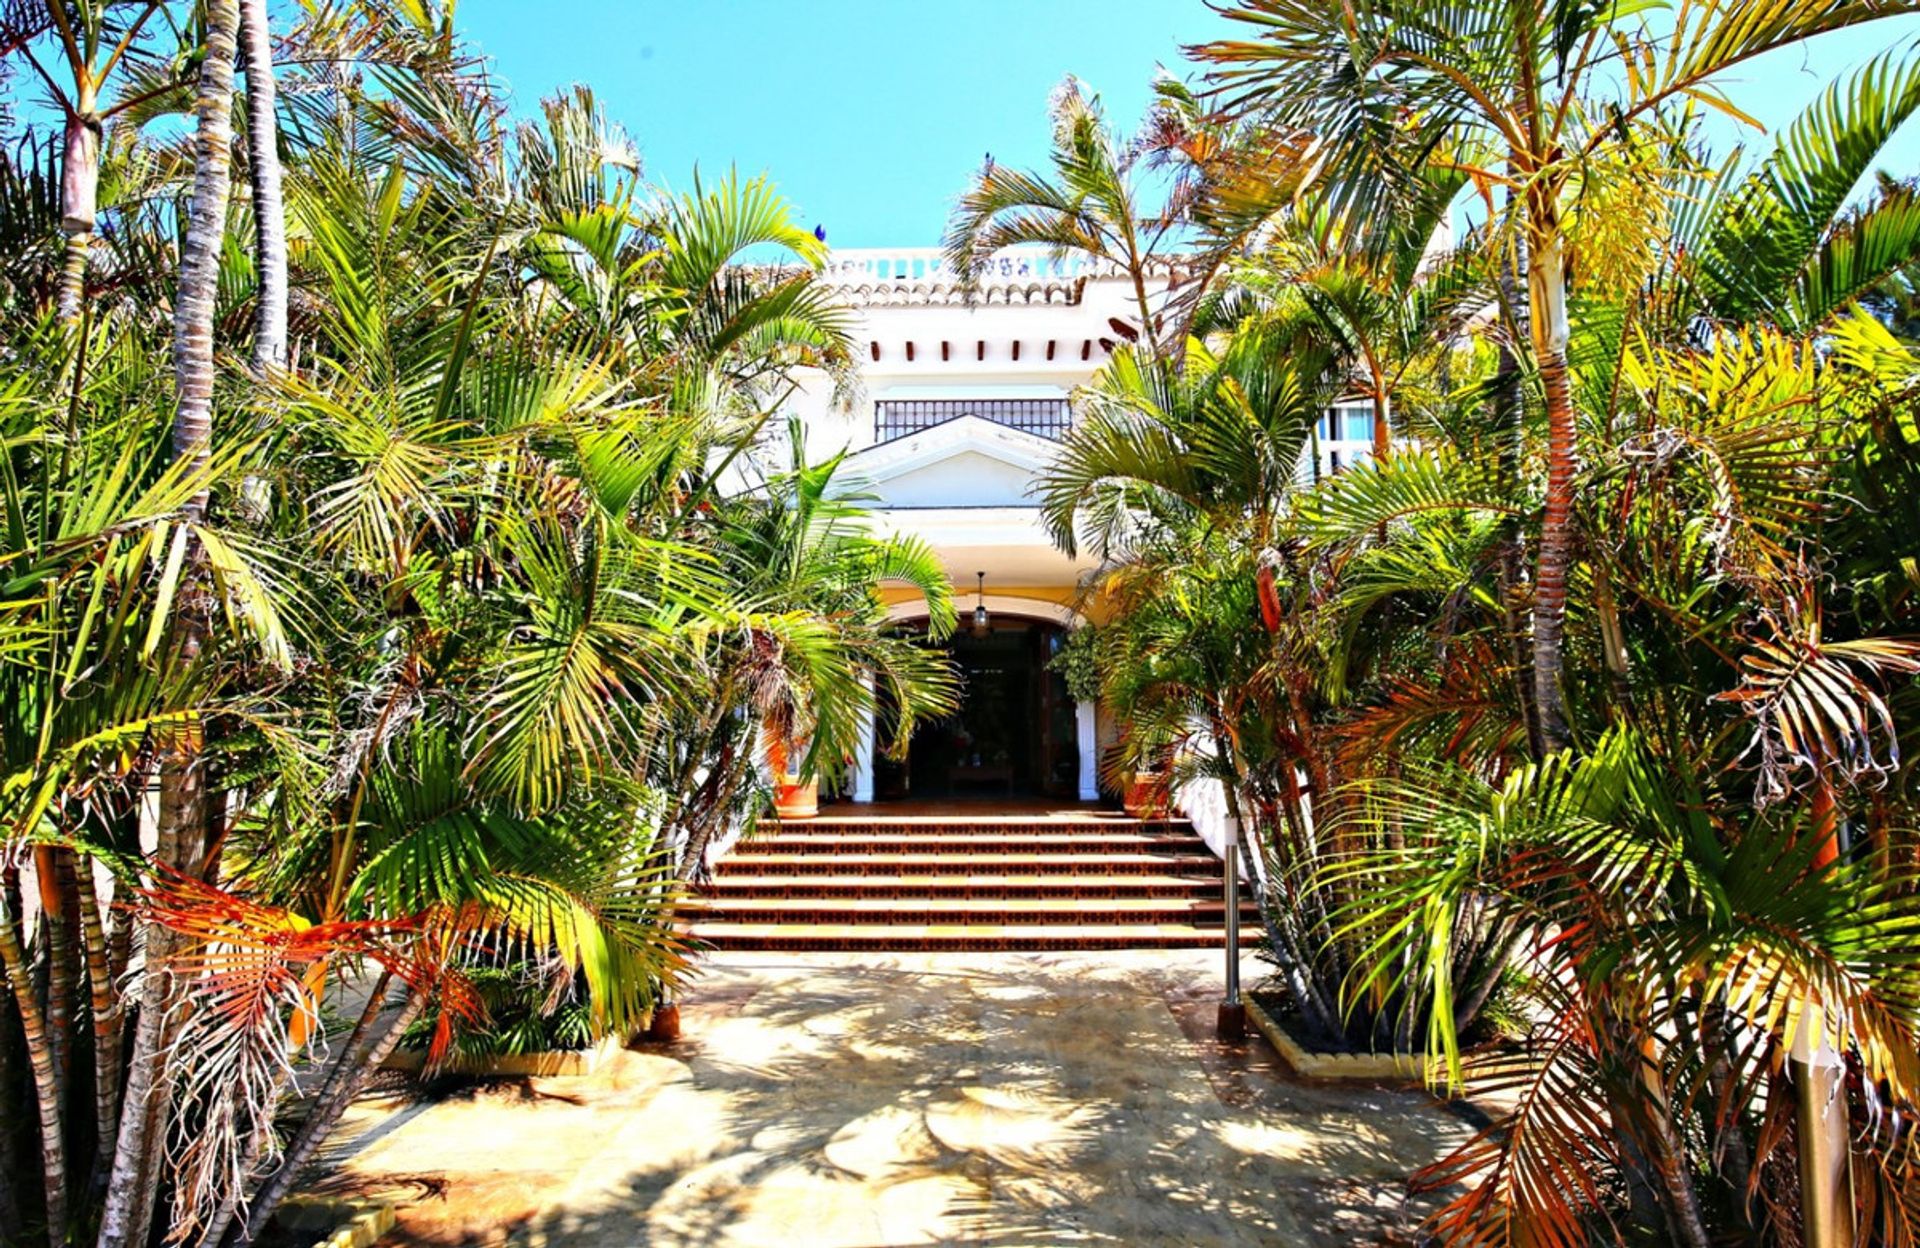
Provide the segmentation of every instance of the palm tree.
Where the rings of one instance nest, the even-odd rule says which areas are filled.
[[[719,413],[762,420],[772,411],[764,385],[800,364],[843,375],[849,366],[851,338],[847,310],[816,276],[828,253],[824,244],[796,222],[792,207],[764,176],[745,179],[734,170],[714,184],[695,176],[690,194],[657,194],[641,183],[639,158],[626,134],[607,119],[590,90],[579,88],[543,102],[543,125],[523,124],[517,136],[524,157],[513,194],[531,207],[523,256],[536,276],[536,290],[551,297],[550,317],[562,333],[586,332],[647,370],[665,394],[699,395]],[[747,265],[741,258],[755,251],[780,259]]]
[[[271,33],[265,0],[241,0],[240,17],[247,85],[247,164],[251,184],[258,288],[253,366],[259,374],[287,363],[287,248]]]
[[[1680,181],[1681,203],[1660,309],[1663,318],[1678,324],[1694,317],[1717,323],[1765,323],[1795,334],[1818,333],[1920,254],[1920,205],[1905,184],[1882,182],[1865,202],[1849,207],[1852,190],[1870,172],[1892,138],[1920,109],[1920,59],[1894,49],[1831,83],[1774,141],[1757,162],[1738,150],[1721,165]]]
[[[155,17],[165,14],[165,0],[148,0],[130,5],[101,0],[28,0],[0,8],[0,54],[24,57],[64,117],[60,226],[68,241],[55,307],[62,322],[75,323],[82,313],[89,253],[96,227],[103,128],[116,117],[143,109],[180,88],[169,67],[179,59],[144,45]],[[33,45],[50,36],[56,45],[66,76],[56,80],[33,51]],[[118,100],[106,104],[107,90],[117,71],[129,84]]]
[[[234,0],[206,0],[204,48],[196,107],[194,186],[182,249],[172,325],[176,402],[172,430],[173,458],[199,475],[211,462],[211,425],[214,378],[214,307],[230,187],[232,86],[239,18]],[[169,1122],[164,1094],[168,1019],[176,999],[173,977],[165,965],[173,943],[161,927],[148,923],[142,944],[146,969],[139,1022],[128,1061],[129,1076],[115,1158],[105,1198],[100,1241],[102,1248],[117,1248],[143,1236],[158,1185],[156,1175]],[[203,774],[195,764],[200,748],[195,729],[178,732],[160,763],[156,864],[159,871],[187,871],[203,854],[207,813]],[[185,663],[194,664],[206,642],[211,621],[203,546],[192,530],[206,518],[207,496],[203,491],[183,505],[176,569],[180,577],[173,645]]]
[[[1344,726],[1356,750],[1382,755],[1412,741],[1397,770],[1364,778],[1339,813],[1349,827],[1398,826],[1405,848],[1361,855],[1335,873],[1356,895],[1347,922],[1403,935],[1382,945],[1366,982],[1403,983],[1411,966],[1453,995],[1447,943],[1411,918],[1475,896],[1524,933],[1519,948],[1542,1023],[1467,1071],[1520,1094],[1520,1109],[1430,1177],[1471,1185],[1442,1221],[1450,1238],[1504,1235],[1574,1243],[1615,1214],[1600,1189],[1619,1181],[1634,1198],[1633,1220],[1678,1242],[1703,1243],[1729,1225],[1753,1236],[1817,1234],[1782,1190],[1853,1161],[1863,1219],[1912,1173],[1909,1136],[1870,1139],[1851,1125],[1911,1096],[1909,1087],[1846,1079],[1788,1056],[1796,1017],[1827,1018],[1834,1050],[1876,1072],[1912,1048],[1906,943],[1911,869],[1896,866],[1904,800],[1866,796],[1888,779],[1911,703],[1912,648],[1906,577],[1868,555],[1900,520],[1911,439],[1881,415],[1912,385],[1911,356],[1880,324],[1846,304],[1914,254],[1899,193],[1848,212],[1841,200],[1909,104],[1884,60],[1830,90],[1755,171],[1733,162],[1692,190],[1653,250],[1672,265],[1601,317],[1594,299],[1576,325],[1574,375],[1583,410],[1578,520],[1589,535],[1572,705],[1582,721],[1616,725],[1588,755],[1514,769],[1510,744],[1524,734],[1493,663],[1394,685]],[[1297,513],[1310,550],[1343,562],[1348,603],[1422,622],[1458,651],[1499,622],[1481,570],[1493,565],[1500,517],[1532,511],[1532,497],[1516,490],[1482,418],[1430,422],[1421,447],[1327,482]],[[1870,596],[1821,589],[1827,526],[1844,533],[1850,573],[1878,587]],[[1771,1131],[1797,1098],[1810,1112],[1791,1151]],[[1455,1064],[1453,1032],[1436,1015],[1427,1032],[1437,1058]],[[1756,1085],[1761,1069],[1789,1071],[1792,1091]],[[1403,613],[1438,588],[1447,612]],[[1847,819],[1859,834],[1851,857],[1840,844]],[[1873,498],[1872,510],[1829,500]]]
[[[890,583],[913,589],[929,604],[928,636],[938,641],[951,630],[955,617],[951,584],[934,553],[919,539],[871,536],[865,494],[841,483],[845,453],[814,464],[807,457],[803,431],[794,423],[788,429],[791,466],[717,506],[713,526],[724,578],[734,587],[734,615],[709,636],[703,666],[714,693],[705,707],[678,729],[682,744],[673,761],[682,768],[706,759],[709,775],[699,787],[675,786],[684,796],[674,812],[680,879],[692,882],[704,872],[706,849],[730,822],[752,817],[738,806],[758,760],[750,742],[764,730],[769,764],[775,774],[834,777],[865,745],[865,733],[876,732],[890,752],[904,749],[918,721],[949,712],[955,704],[955,679],[942,657],[891,627],[877,587]],[[890,720],[875,724],[883,707]]]
[[[1289,352],[1276,351],[1261,326],[1233,337],[1217,356],[1206,344],[1190,343],[1180,361],[1123,346],[1094,380],[1076,395],[1077,421],[1039,483],[1042,515],[1056,544],[1070,553],[1086,543],[1104,559],[1120,557],[1192,522],[1248,523],[1260,545],[1272,540],[1279,507],[1299,474],[1301,460],[1321,411],[1340,385],[1332,350],[1294,341]]]
[[[1071,76],[1058,87],[1050,104],[1053,127],[1050,172],[1022,172],[988,161],[961,198],[948,227],[944,246],[948,264],[973,282],[999,250],[1031,244],[1061,255],[1072,252],[1117,266],[1132,282],[1138,325],[1119,331],[1157,353],[1161,327],[1148,290],[1150,269],[1176,223],[1170,214],[1155,216],[1140,206],[1135,174],[1140,147],[1115,135],[1106,121],[1098,96],[1087,96]]]
[[[1477,186],[1508,188],[1512,205],[1499,238],[1508,249],[1525,247],[1531,345],[1549,427],[1548,479],[1534,571],[1532,678],[1544,744],[1554,750],[1569,744],[1562,638],[1573,557],[1577,427],[1569,369],[1569,214],[1577,197],[1601,192],[1609,176],[1630,181],[1650,176],[1633,162],[1614,159],[1630,142],[1658,145],[1665,109],[1679,101],[1697,101],[1744,117],[1720,95],[1714,80],[1759,56],[1830,31],[1908,10],[1895,0],[1751,0],[1729,5],[1710,0],[1684,0],[1658,32],[1630,6],[1479,0],[1438,7],[1412,0],[1331,6],[1308,0],[1244,0],[1228,16],[1255,29],[1253,39],[1205,44],[1196,53],[1217,67],[1213,78],[1228,108],[1258,111],[1280,132],[1310,135],[1314,162],[1344,216],[1369,220],[1435,163],[1468,173]]]
[[[1194,332],[1208,334],[1251,319],[1269,322],[1268,335],[1277,340],[1330,344],[1340,354],[1347,377],[1346,394],[1363,396],[1373,408],[1373,454],[1378,459],[1389,453],[1399,392],[1425,382],[1467,338],[1468,327],[1494,304],[1483,257],[1472,246],[1453,251],[1444,245],[1450,234],[1442,208],[1452,197],[1454,182],[1449,178],[1425,196],[1427,209],[1397,216],[1392,226],[1358,230],[1314,211],[1313,199],[1289,200],[1269,218],[1240,214],[1246,232],[1224,245],[1239,257],[1237,271],[1195,302]],[[1207,216],[1205,197],[1197,211]],[[1257,239],[1259,253],[1247,255]]]

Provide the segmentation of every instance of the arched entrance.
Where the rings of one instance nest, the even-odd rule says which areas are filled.
[[[990,623],[984,634],[971,629],[964,611],[960,630],[944,644],[961,675],[961,705],[953,715],[918,727],[903,761],[876,757],[871,741],[856,765],[852,795],[856,801],[1036,798],[1089,801],[1098,800],[1096,712],[1094,704],[1074,701],[1063,678],[1047,666],[1080,616],[1067,607],[1043,601],[987,594]],[[901,603],[889,613],[906,628],[924,624],[925,608],[920,603]]]

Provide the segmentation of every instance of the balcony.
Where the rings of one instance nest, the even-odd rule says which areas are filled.
[[[874,283],[958,282],[963,275],[948,265],[942,252],[935,248],[900,249],[835,249],[823,273],[828,280],[843,284]],[[982,282],[1009,281],[1068,281],[1089,276],[1110,277],[1125,276],[1113,263],[1075,253],[1054,255],[1040,248],[1010,248],[991,257],[974,276]]]
[[[1072,427],[1070,405],[1066,398],[979,398],[975,399],[943,399],[877,400],[875,406],[875,444],[883,444],[927,430],[965,416],[973,416],[1003,426],[1059,442]]]
[[[842,298],[857,306],[894,306],[964,304],[1079,305],[1089,280],[1118,280],[1126,278],[1125,270],[1112,262],[1075,253],[1055,254],[1044,248],[1016,247],[1000,251],[982,263],[970,277],[949,265],[939,249],[837,249],[819,274],[820,281],[836,289]],[[1149,271],[1173,281],[1184,272],[1185,260],[1177,257],[1155,257],[1147,263]]]

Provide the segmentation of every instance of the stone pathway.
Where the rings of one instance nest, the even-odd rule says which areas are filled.
[[[472,1087],[436,1104],[362,1106],[319,1188],[396,1195],[407,1202],[391,1243],[684,1248],[696,1245],[874,1248],[885,1245],[1332,1245],[1410,1243],[1421,1211],[1405,1203],[1405,1175],[1466,1136],[1468,1126],[1417,1088],[1330,1087],[1291,1080],[1261,1041],[1223,1047],[1210,1038],[1219,954],[1162,951],[1109,954],[888,955],[735,953],[715,956],[686,1004],[681,1044],[626,1053],[594,1075]]]

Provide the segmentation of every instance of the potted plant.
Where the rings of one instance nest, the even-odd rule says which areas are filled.
[[[1123,807],[1128,815],[1141,819],[1165,819],[1172,813],[1171,770],[1162,766],[1149,769],[1136,769],[1130,775],[1123,794]]]
[[[1122,749],[1122,756],[1133,759],[1133,770],[1123,773],[1122,804],[1128,814],[1139,819],[1165,819],[1175,813],[1173,794],[1176,745],[1155,733],[1147,740],[1136,730],[1131,736],[1130,748]]]
[[[771,716],[766,727],[767,757],[773,784],[775,815],[782,820],[802,820],[817,817],[819,810],[819,784],[817,775],[797,775],[790,768],[794,748],[789,725],[777,724]]]

